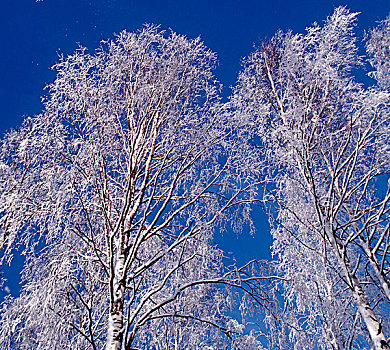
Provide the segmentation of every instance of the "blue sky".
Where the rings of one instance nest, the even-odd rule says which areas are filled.
[[[1,92],[0,97],[0,134],[11,127],[19,125],[23,115],[37,113],[41,110],[40,97],[43,93],[43,87],[54,79],[54,74],[49,68],[58,60],[58,53],[69,54],[80,44],[94,50],[102,39],[106,39],[124,29],[131,31],[137,30],[145,23],[161,24],[162,28],[170,28],[189,37],[201,36],[208,47],[217,52],[220,64],[216,73],[221,82],[226,86],[225,95],[229,93],[228,87],[234,84],[240,65],[240,59],[250,53],[254,44],[263,38],[272,36],[278,29],[300,32],[315,21],[321,22],[336,6],[347,5],[351,10],[360,12],[358,33],[361,29],[374,26],[376,21],[384,18],[390,11],[390,0],[351,0],[347,1],[325,0],[273,0],[269,1],[259,0],[224,1],[218,0],[181,1],[173,0],[160,1],[154,0],[46,0],[37,3],[33,0],[0,0],[0,32],[2,52],[0,59]]]
[[[259,0],[223,1],[219,0],[181,1],[168,0],[164,1],[150,0],[137,1],[133,0],[46,0],[37,3],[33,0],[0,0],[0,34],[2,51],[0,57],[0,135],[21,123],[24,115],[31,115],[41,112],[40,96],[44,94],[43,87],[54,79],[54,72],[49,69],[58,59],[58,53],[66,55],[72,53],[79,43],[92,51],[98,46],[100,40],[109,38],[122,30],[135,31],[145,23],[161,24],[162,29],[171,29],[192,38],[200,35],[208,47],[218,53],[219,65],[215,73],[225,87],[224,92],[225,97],[229,95],[229,86],[234,85],[240,66],[240,60],[251,52],[254,44],[267,37],[271,37],[278,29],[301,32],[315,21],[320,22],[330,15],[336,6],[345,5],[353,11],[361,12],[357,32],[362,37],[363,30],[375,26],[377,21],[385,18],[390,13],[390,0],[329,0],[273,0],[269,1]],[[258,232],[255,238],[245,234],[238,239],[233,234],[225,234],[224,238],[218,240],[225,249],[233,251],[240,263],[254,257],[268,257],[270,243],[264,218],[259,209],[256,213]],[[17,278],[10,278],[10,288],[16,290]]]

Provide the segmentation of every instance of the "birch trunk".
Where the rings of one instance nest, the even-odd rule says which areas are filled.
[[[359,311],[366,325],[370,335],[372,341],[374,345],[374,350],[382,350],[384,349],[389,350],[390,348],[387,342],[383,332],[382,327],[380,323],[377,319],[374,313],[365,296],[364,292],[361,287],[358,281],[355,276],[356,282],[354,286],[355,290],[353,294]]]
[[[119,253],[116,262],[115,270],[115,274],[113,278],[112,297],[110,308],[109,318],[108,325],[108,335],[106,349],[109,350],[118,350],[122,349],[123,337],[123,330],[124,316],[123,312],[124,308],[125,282],[123,276],[124,267],[126,258],[124,253]]]
[[[338,260],[343,270],[343,273],[353,289],[353,296],[358,310],[367,328],[375,350],[390,350],[389,346],[384,335],[381,325],[373,311],[362,287],[351,266],[350,262],[342,245],[338,242],[338,238],[332,229],[329,221],[325,226],[326,233],[336,252]]]

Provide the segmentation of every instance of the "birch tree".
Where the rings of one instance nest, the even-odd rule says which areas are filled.
[[[390,53],[390,14],[385,20],[381,21],[377,27],[369,31],[368,38],[366,45],[367,52],[370,57],[369,61],[375,70],[372,72],[370,72],[370,76],[374,78],[378,81],[378,85],[382,88],[390,88],[390,65],[389,61]]]
[[[378,86],[366,89],[355,81],[351,72],[362,64],[362,58],[357,55],[356,39],[353,29],[357,15],[340,6],[321,26],[315,24],[307,29],[305,34],[277,33],[271,40],[263,42],[257,50],[247,58],[232,100],[236,107],[238,117],[246,122],[251,131],[247,133],[259,151],[259,157],[251,160],[254,171],[264,170],[264,200],[270,205],[271,231],[274,241],[272,249],[279,261],[277,272],[286,280],[278,285],[284,293],[284,305],[280,310],[284,317],[284,327],[270,329],[278,334],[285,330],[293,348],[311,349],[315,348],[328,349],[365,348],[370,345],[377,349],[388,349],[389,323],[389,193],[387,182],[389,167],[389,93],[381,90],[387,60],[374,50],[374,66],[378,68],[376,75],[382,83]],[[367,48],[375,47],[372,40]]]
[[[42,114],[26,120],[21,128],[8,134],[2,142],[1,175],[1,244],[4,262],[8,262],[13,245],[21,245],[26,256],[20,298],[5,300],[0,325],[1,347],[24,349],[136,349],[140,348],[193,349],[212,345],[221,348],[233,346],[235,341],[251,343],[247,348],[258,348],[257,340],[239,337],[242,327],[225,315],[232,302],[222,289],[211,284],[236,279],[237,271],[226,270],[222,265],[223,253],[212,242],[213,227],[235,207],[244,205],[251,198],[250,190],[236,173],[232,181],[231,163],[223,148],[232,127],[221,107],[218,96],[219,86],[212,73],[216,58],[199,39],[190,40],[174,33],[164,33],[154,26],[147,26],[137,33],[121,32],[115,39],[104,42],[94,54],[81,47],[70,57],[62,57],[54,67],[58,76],[49,87]]]

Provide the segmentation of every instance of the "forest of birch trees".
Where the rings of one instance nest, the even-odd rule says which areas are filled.
[[[198,38],[192,39],[150,24],[133,33],[123,31],[92,52],[82,47],[55,63],[56,79],[47,86],[42,113],[26,118],[21,126],[6,133],[0,141],[0,266],[12,265],[15,253],[25,256],[18,296],[0,300],[0,349],[5,349],[208,350],[273,350],[390,349],[390,16],[359,38],[355,33],[359,15],[341,6],[320,24],[315,23],[303,33],[279,32],[255,45],[254,50],[243,60],[241,70],[228,98],[222,98],[221,87],[214,74],[218,57]],[[269,233],[272,240],[270,260],[257,259],[238,266],[216,243],[215,237],[225,232],[259,234]],[[259,227],[256,218],[262,211],[268,215],[268,227]],[[1,283],[6,283],[7,274],[2,274]]]

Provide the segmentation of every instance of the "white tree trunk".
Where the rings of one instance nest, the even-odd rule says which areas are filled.
[[[359,311],[366,325],[370,335],[372,341],[374,345],[374,349],[377,350],[390,349],[390,348],[383,333],[381,324],[378,321],[364,294],[364,292],[356,278],[355,278],[357,283],[354,285],[355,289],[353,294]]]
[[[342,246],[337,242],[337,238],[332,229],[330,222],[326,226],[327,235],[336,251],[337,257],[342,268],[345,276],[353,288],[353,296],[359,312],[367,328],[375,350],[384,350],[382,349],[390,350],[383,332],[382,327],[371,307],[366,297],[363,289],[351,266],[345,251],[343,251]]]
[[[124,317],[123,312],[124,308],[125,282],[123,278],[123,273],[125,261],[125,254],[119,253],[116,262],[115,270],[115,274],[113,277],[113,289],[112,296],[113,300],[110,301],[110,309],[108,327],[108,336],[107,341],[106,350],[121,350],[123,342],[123,329]]]

